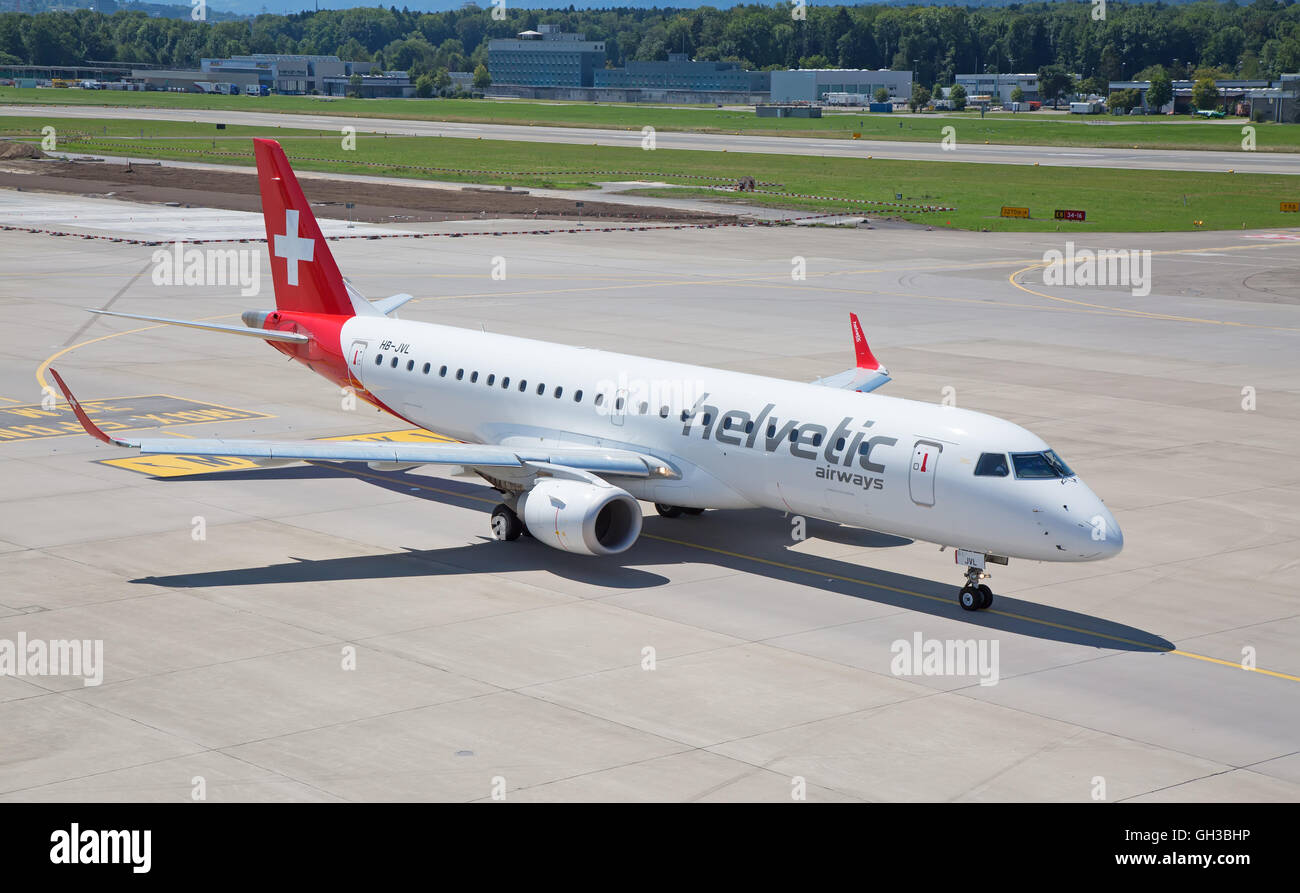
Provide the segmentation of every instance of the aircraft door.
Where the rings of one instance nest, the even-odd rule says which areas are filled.
[[[360,386],[362,381],[362,370],[364,362],[368,354],[368,340],[355,339],[352,343],[347,356],[349,373],[353,383]]]
[[[927,440],[918,440],[915,444],[909,474],[909,485],[911,498],[914,503],[924,506],[933,506],[935,502],[935,480],[938,460],[942,450],[942,445],[936,442]]]

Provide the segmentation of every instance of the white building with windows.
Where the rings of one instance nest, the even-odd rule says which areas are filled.
[[[1041,100],[1037,73],[1002,74],[990,73],[957,74],[955,78],[956,83],[964,87],[968,96],[981,95],[989,95],[995,104],[1002,104],[1012,101],[1011,94],[1017,86],[1021,89],[1024,101]]]

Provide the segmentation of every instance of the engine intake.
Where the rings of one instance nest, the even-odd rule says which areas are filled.
[[[544,544],[564,551],[597,556],[621,553],[633,544],[641,533],[642,515],[638,502],[626,491],[608,484],[596,484],[564,479],[544,479],[520,496],[517,513],[532,536]]]

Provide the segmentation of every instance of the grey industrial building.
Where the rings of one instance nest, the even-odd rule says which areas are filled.
[[[1220,97],[1215,107],[1221,107],[1225,104],[1235,113],[1252,116],[1261,111],[1269,121],[1300,123],[1300,73],[1281,74],[1276,80],[1258,79],[1220,79],[1215,82]],[[1146,100],[1151,81],[1111,81],[1108,86],[1111,92],[1133,88],[1139,91],[1143,108],[1150,113],[1191,113],[1194,109],[1191,99],[1194,85],[1192,80],[1173,80],[1173,99],[1159,109],[1151,108]]]
[[[770,72],[770,96],[772,103],[811,102],[824,102],[828,93],[864,94],[869,96],[882,87],[888,90],[891,97],[905,99],[911,94],[913,76],[911,71],[844,69],[799,69]]]
[[[390,72],[376,71],[372,62],[344,61],[333,55],[253,54],[219,58],[202,58],[199,70],[134,69],[130,80],[142,89],[210,92],[211,84],[235,84],[241,91],[248,86],[264,87],[271,93],[294,95],[313,94],[342,96],[352,88],[351,79],[358,75],[361,81],[358,91],[362,97],[400,97],[413,95],[414,89],[406,72]]]
[[[623,69],[599,69],[594,74],[594,87],[629,89],[633,88],[699,92],[768,93],[771,88],[771,72],[745,70],[736,62],[694,61],[684,54],[669,54],[668,61],[630,61]]]

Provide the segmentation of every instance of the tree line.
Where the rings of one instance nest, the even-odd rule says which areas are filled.
[[[432,13],[377,7],[258,16],[240,21],[208,22],[150,17],[136,10],[106,14],[87,10],[0,14],[0,64],[74,65],[93,59],[194,68],[201,58],[253,53],[314,53],[375,62],[385,69],[410,71],[413,78],[448,71],[472,71],[487,62],[488,41],[547,23],[605,42],[607,66],[620,67],[630,60],[663,60],[672,51],[703,60],[735,61],[750,69],[819,68],[912,69],[920,83],[952,83],[957,72],[1035,72],[1051,67],[1099,82],[1131,78],[1158,65],[1177,80],[1204,68],[1249,79],[1300,71],[1300,3],[1265,0],[1243,5],[1202,0],[1182,5],[1106,3],[1104,20],[1094,19],[1096,4],[1079,2],[984,8],[917,6],[807,6],[793,11],[790,3],[700,9],[506,10],[503,20],[493,19],[491,7]]]

